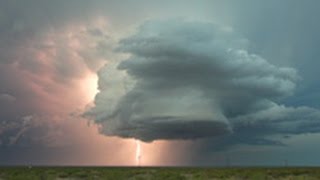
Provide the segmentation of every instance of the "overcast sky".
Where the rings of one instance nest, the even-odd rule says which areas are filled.
[[[320,149],[318,141],[320,135],[320,86],[317,75],[320,64],[319,40],[320,24],[318,20],[320,2],[311,0],[302,1],[296,0],[272,1],[254,0],[202,0],[198,1],[180,0],[151,1],[81,0],[28,0],[22,1],[0,0],[0,165],[18,164],[73,165],[135,165],[136,139],[142,144],[141,164],[149,165],[225,165],[228,160],[235,165],[282,165],[286,159],[292,165],[320,165],[320,159],[316,157]]]

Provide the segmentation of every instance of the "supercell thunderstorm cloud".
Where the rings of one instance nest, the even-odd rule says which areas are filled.
[[[279,159],[286,158],[296,165],[319,165],[320,159],[315,158],[320,150],[319,140],[320,136],[320,88],[318,76],[320,64],[320,46],[319,1],[279,0],[223,0],[164,0],[160,1],[140,0],[135,1],[129,0],[25,0],[21,1],[0,0],[0,165],[24,165],[28,164],[51,165],[180,165],[224,165],[224,157],[232,155],[234,164],[241,165],[279,165]]]
[[[316,109],[305,107],[288,107],[276,102],[293,94],[296,84],[300,79],[295,69],[288,67],[279,67],[270,63],[265,59],[248,51],[248,41],[236,35],[230,27],[221,27],[212,23],[177,20],[149,21],[140,26],[135,34],[121,40],[116,50],[128,54],[128,58],[118,63],[109,64],[99,71],[99,85],[100,93],[96,96],[94,108],[90,110],[87,114],[94,115],[96,122],[102,125],[101,131],[107,135],[139,139],[147,142],[162,139],[190,139],[216,137],[227,143],[243,143],[247,144],[264,143],[281,143],[266,139],[271,135],[287,135],[314,132],[320,132],[320,112]]]

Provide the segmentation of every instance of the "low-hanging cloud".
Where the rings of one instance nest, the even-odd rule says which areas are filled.
[[[278,103],[283,98],[292,95],[299,77],[295,69],[287,67],[278,67],[269,63],[266,59],[248,51],[248,40],[237,35],[232,28],[219,26],[213,23],[201,22],[192,22],[181,20],[168,20],[166,21],[149,21],[140,26],[135,34],[120,41],[117,51],[129,54],[128,58],[118,63],[108,64],[99,71],[99,86],[100,92],[95,99],[95,106],[86,114],[94,116],[96,122],[102,125],[100,130],[107,135],[140,139],[144,141],[151,141],[161,139],[188,139],[216,137],[230,141],[242,137],[246,139],[238,142],[248,143],[256,141],[272,143],[264,137],[274,134],[284,134],[288,135],[312,132],[319,132],[319,121],[320,115],[318,110],[306,107],[287,107]]]

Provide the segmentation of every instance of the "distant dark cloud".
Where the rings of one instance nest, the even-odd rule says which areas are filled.
[[[276,67],[258,55],[249,53],[247,46],[249,41],[236,35],[231,28],[219,26],[211,23],[195,22],[190,22],[182,20],[171,20],[167,21],[150,21],[140,26],[137,33],[119,42],[118,51],[130,54],[129,58],[116,65],[103,68],[99,74],[99,87],[101,92],[96,96],[95,107],[87,113],[94,115],[97,122],[102,124],[102,132],[108,135],[137,138],[146,141],[161,139],[190,139],[208,137],[217,137],[230,139],[239,139],[237,143],[260,144],[282,144],[264,138],[270,135],[279,134],[288,135],[312,132],[319,132],[319,110],[306,107],[299,107],[295,108],[277,104],[279,99],[292,95],[299,77],[295,69],[286,67]]]
[[[309,133],[320,133],[320,110],[308,107],[288,107],[281,105],[276,105],[268,109],[257,112],[239,116],[231,119],[233,126],[233,133],[219,138],[208,138],[203,140],[198,144],[201,148],[202,151],[215,150],[217,151],[224,150],[236,145],[262,145],[285,146],[284,140],[293,135],[299,135]]]

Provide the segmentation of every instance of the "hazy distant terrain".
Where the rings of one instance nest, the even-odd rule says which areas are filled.
[[[164,180],[182,180],[195,179],[199,180],[208,179],[220,179],[233,180],[252,179],[271,180],[276,179],[289,180],[313,180],[320,179],[320,168],[158,168],[154,167],[150,168],[140,167],[95,167],[31,167],[33,168],[25,167],[2,167],[0,170],[0,179],[3,180],[43,180],[50,179],[54,180],[81,179],[102,179],[119,180],[123,179],[138,180],[149,179]]]

